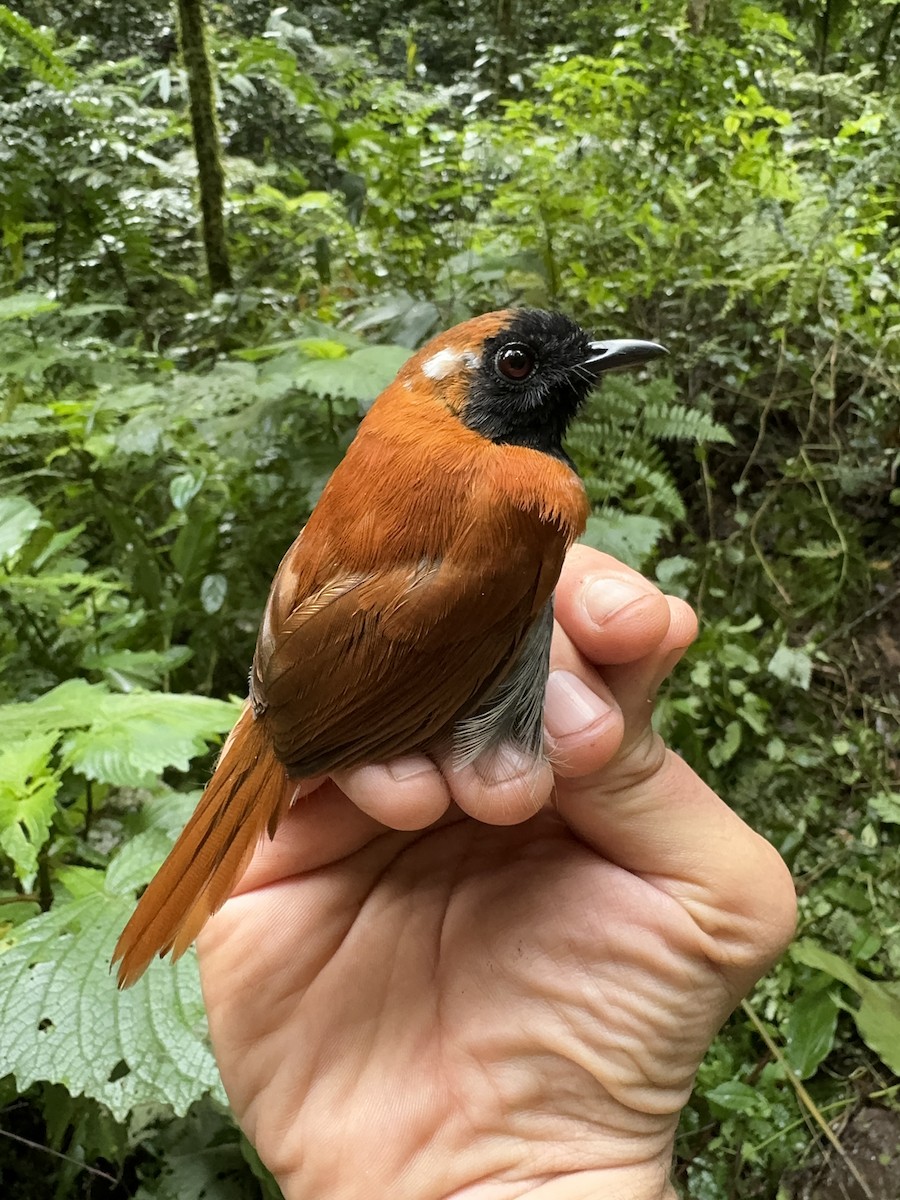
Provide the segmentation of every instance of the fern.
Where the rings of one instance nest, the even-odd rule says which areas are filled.
[[[0,37],[13,48],[34,77],[44,83],[61,90],[69,90],[75,82],[75,74],[55,50],[50,39],[22,16],[14,12],[5,5],[0,4]]]
[[[682,520],[685,515],[684,503],[670,475],[660,461],[657,448],[641,444],[638,448],[642,453],[624,454],[609,464],[602,477],[593,475],[588,478],[586,484],[589,497],[593,503],[605,505],[616,499],[632,501],[630,506],[639,510],[667,516],[674,520]]]
[[[664,440],[685,441],[695,443],[718,442],[733,444],[734,440],[726,428],[717,422],[707,412],[678,403],[661,404],[657,402],[650,402],[641,414],[641,425],[648,436]]]
[[[731,434],[703,408],[688,406],[677,399],[674,382],[664,377],[638,383],[629,377],[613,377],[590,402],[583,418],[569,436],[569,448],[584,479],[591,503],[603,511],[603,536],[595,525],[589,542],[609,550],[614,542],[628,560],[640,567],[664,534],[685,517],[685,505],[658,442],[677,441],[695,445],[711,441],[732,442]],[[607,509],[611,505],[621,506],[624,516],[653,520],[654,526],[611,526]]]

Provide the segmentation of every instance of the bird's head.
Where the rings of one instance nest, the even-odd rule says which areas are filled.
[[[667,353],[661,345],[639,340],[595,340],[572,320],[562,314],[530,309],[509,309],[470,319],[435,338],[419,351],[400,372],[399,382],[410,389],[423,390],[477,434],[496,444],[521,445],[564,458],[561,442],[568,426],[605,370],[641,363]]]

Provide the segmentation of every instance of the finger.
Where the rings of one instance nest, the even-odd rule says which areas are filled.
[[[560,624],[590,661],[607,664],[634,662],[651,652],[667,633],[669,609],[664,596],[656,587],[637,572],[605,554],[585,546],[575,545],[568,554],[555,596],[555,615]]]
[[[262,840],[233,894],[237,895],[269,885],[287,877],[317,869],[355,852],[388,830],[414,830],[427,827],[442,817],[451,803],[449,791],[434,763],[424,756],[409,756],[382,766],[372,766],[336,773],[334,779],[289,781],[293,803],[272,839]]]
[[[794,890],[788,871],[775,849],[746,825],[677,755],[667,750],[648,724],[655,690],[689,642],[697,625],[688,606],[670,597],[672,617],[668,634],[650,655],[628,667],[605,668],[603,674],[613,701],[620,706],[625,724],[625,738],[620,752],[610,759],[599,752],[592,764],[587,753],[580,760],[585,772],[575,777],[560,773],[556,796],[557,810],[574,832],[606,859],[644,878],[679,901],[708,939],[708,953],[743,986],[780,953],[793,933],[795,914]],[[597,676],[582,655],[571,667],[586,686],[592,687]]]
[[[659,688],[678,663],[697,636],[697,618],[691,606],[679,598],[666,596],[665,600],[669,611],[669,618],[665,635],[652,651],[639,660],[628,664],[601,665],[602,675],[624,718],[623,752],[647,731],[652,716],[654,699]]]
[[[598,673],[587,664],[565,632],[557,627],[554,632],[544,718],[548,753],[557,776],[575,776],[595,771],[610,761],[619,749],[624,733],[623,715],[615,698]]]
[[[375,765],[335,772],[334,780],[344,793],[358,808],[389,828],[397,830],[418,830],[431,825],[445,813],[451,802],[449,788],[432,760],[423,754],[411,754],[382,765]]]
[[[454,766],[450,754],[441,759],[441,769],[454,801],[468,815],[487,824],[512,825],[529,819],[549,801],[553,786],[553,770],[545,759],[537,759],[510,744],[505,743],[494,750],[483,753],[474,763],[462,767]]]
[[[328,779],[313,792],[297,799],[279,825],[273,839],[265,838],[260,842],[248,867],[232,894],[238,895],[267,886],[289,877],[316,870],[350,855],[386,832],[384,826],[349,801],[333,781]]]

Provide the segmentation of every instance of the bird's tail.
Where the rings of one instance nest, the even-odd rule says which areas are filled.
[[[172,951],[173,960],[184,954],[209,917],[225,902],[246,867],[259,840],[267,831],[270,837],[289,803],[285,768],[276,757],[261,721],[255,720],[248,704],[225,744],[214,773],[198,805],[161,868],[146,889],[116,945],[112,963],[119,962],[118,985],[127,988],[139,978],[154,957]]]

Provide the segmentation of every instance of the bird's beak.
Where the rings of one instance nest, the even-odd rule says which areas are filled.
[[[640,364],[668,354],[666,348],[658,344],[647,341],[624,339],[590,342],[590,357],[585,361],[585,365],[591,368],[596,375],[612,369]]]

